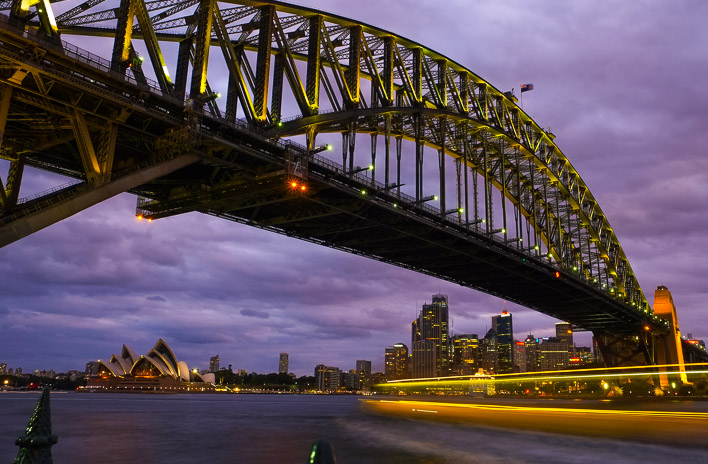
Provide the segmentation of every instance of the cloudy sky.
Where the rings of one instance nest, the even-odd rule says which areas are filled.
[[[382,370],[384,348],[396,342],[410,343],[410,324],[421,304],[440,291],[448,295],[455,333],[484,333],[492,316],[506,307],[514,314],[515,337],[553,335],[553,319],[478,292],[388,265],[195,213],[148,223],[134,220],[135,198],[125,193],[0,250],[0,362],[29,371],[36,369],[82,369],[88,360],[107,358],[124,343],[145,354],[161,336],[190,367],[207,368],[210,355],[220,354],[222,366],[261,372],[277,371],[278,353],[289,352],[292,372],[311,375],[318,362],[352,369],[357,359],[371,359],[375,370]],[[298,3],[357,19],[412,39],[468,67],[503,91],[530,82],[536,89],[524,95],[524,110],[557,136],[556,141],[590,187],[610,221],[650,302],[657,284],[672,290],[682,332],[708,340],[708,250],[705,245],[708,217],[708,31],[703,24],[708,12],[706,1],[538,0],[448,0],[444,2],[427,0],[298,1]],[[27,173],[21,196],[64,181],[33,170]],[[0,175],[6,180],[7,164],[0,164]],[[589,344],[589,337],[579,336],[580,343]]]

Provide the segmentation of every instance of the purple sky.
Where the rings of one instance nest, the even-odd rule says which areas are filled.
[[[396,342],[410,343],[410,324],[422,303],[439,291],[448,295],[455,333],[484,333],[492,317],[506,307],[514,314],[515,337],[553,335],[553,319],[478,292],[359,257],[195,213],[148,223],[135,220],[135,197],[124,194],[0,250],[0,362],[25,369],[82,369],[88,360],[108,357],[125,343],[142,355],[162,336],[190,367],[208,368],[209,357],[220,353],[222,366],[261,372],[277,371],[279,352],[289,351],[291,372],[310,375],[318,362],[350,370],[358,359],[372,359],[374,371],[383,369],[383,348]],[[338,2],[310,1],[298,2],[372,24],[418,42],[461,63],[504,92],[529,81],[536,89],[524,95],[524,108],[542,127],[551,128],[557,143],[580,173],[607,215],[650,302],[656,285],[665,285],[672,291],[683,333],[708,340],[708,253],[706,246],[708,191],[708,31],[703,23],[708,14],[706,1],[505,1],[446,1],[390,0]],[[21,196],[65,181],[34,170],[27,173]],[[6,180],[7,164],[1,163],[0,174]],[[579,344],[589,344],[589,336],[579,336]]]

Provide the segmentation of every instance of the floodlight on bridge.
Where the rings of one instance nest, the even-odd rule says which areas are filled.
[[[350,175],[353,175],[361,172],[368,171],[373,171],[374,169],[374,165],[368,165],[370,166],[362,167],[358,167],[350,171],[349,172]]]
[[[504,228],[498,228],[500,229],[496,229],[489,232],[488,235],[494,235],[498,233],[506,234],[506,229]]]
[[[291,180],[289,183],[289,187],[293,190],[297,191],[304,192],[308,189],[307,188],[306,184],[302,182],[298,182],[297,180]]]
[[[457,213],[461,214],[464,213],[464,208],[455,208],[453,209],[452,209],[445,211],[445,215],[455,214]]]
[[[482,224],[486,223],[486,219],[482,218],[479,218],[472,221],[468,221],[466,226],[470,226],[482,223]]]
[[[436,201],[438,200],[438,196],[436,195],[429,195],[431,196],[424,197],[416,201],[415,200],[415,204],[422,204],[431,201]]]
[[[316,147],[309,151],[309,154],[312,155],[325,151],[331,151],[334,149],[333,145],[329,144],[325,144]]]

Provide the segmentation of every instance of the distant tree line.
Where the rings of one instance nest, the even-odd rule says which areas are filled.
[[[86,385],[85,378],[78,378],[72,381],[69,377],[60,379],[43,377],[33,375],[25,376],[5,375],[0,377],[0,388],[5,387],[22,390],[32,387],[41,388],[48,386],[54,390],[75,390],[77,387]]]
[[[315,376],[302,376],[297,378],[284,373],[277,373],[259,374],[254,372],[243,375],[240,375],[227,370],[221,370],[215,373],[215,384],[238,388],[283,391],[303,392],[314,389]]]

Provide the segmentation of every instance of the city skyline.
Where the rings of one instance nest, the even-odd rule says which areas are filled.
[[[0,250],[6,273],[0,287],[0,361],[29,372],[36,369],[79,370],[88,361],[123,341],[142,350],[162,336],[181,352],[190,353],[188,364],[207,369],[209,358],[218,352],[225,363],[251,371],[270,371],[281,351],[289,352],[292,372],[303,376],[319,363],[349,367],[357,359],[373,359],[375,371],[383,371],[383,347],[408,338],[412,318],[433,292],[449,294],[455,333],[476,332],[504,307],[515,315],[516,332],[553,337],[555,320],[496,298],[412,272],[196,213],[149,223],[135,221],[135,197],[124,194]],[[429,47],[470,68],[501,90],[518,89],[521,83],[534,82],[534,91],[524,93],[524,109],[542,126],[551,128],[558,144],[592,190],[616,232],[650,303],[657,285],[665,285],[673,292],[682,333],[692,332],[696,338],[708,339],[708,322],[704,317],[708,253],[700,245],[708,217],[699,214],[708,202],[708,163],[699,136],[706,113],[707,91],[700,78],[708,72],[703,45],[708,39],[700,21],[708,12],[708,6],[696,1],[672,5],[656,1],[649,6],[608,2],[611,18],[596,14],[597,4],[583,1],[561,6],[522,1],[468,6],[461,2],[444,9],[432,2],[332,4],[319,1],[299,1],[302,5],[318,7],[395,32]],[[26,173],[26,196],[67,180],[31,170]],[[110,57],[98,39],[95,52]],[[0,164],[0,173],[5,180],[7,164]]]

